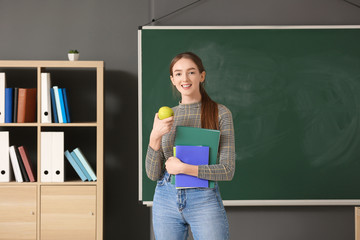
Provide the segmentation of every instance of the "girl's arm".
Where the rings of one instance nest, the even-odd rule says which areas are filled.
[[[158,118],[158,114],[156,113],[154,118],[154,122],[152,131],[150,135],[150,139],[147,153],[145,163],[145,167],[147,175],[150,179],[154,181],[158,180],[161,176],[164,164],[164,156],[161,150],[161,142],[162,136],[169,132],[173,123],[174,119],[175,118],[171,117],[161,120]]]

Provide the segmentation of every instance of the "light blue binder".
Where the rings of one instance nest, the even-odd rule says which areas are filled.
[[[88,173],[91,177],[92,180],[95,181],[97,180],[97,178],[94,172],[89,163],[79,148],[77,148],[73,150],[73,154],[74,152],[79,159],[85,168]]]
[[[83,181],[84,181],[88,180],[86,176],[81,169],[68,150],[66,150],[65,153],[64,153],[69,162],[77,173],[81,179]]]
[[[90,181],[92,181],[92,179],[88,172],[87,171],[78,157],[75,153],[74,151],[70,153],[72,154],[71,155],[81,169],[84,174],[85,174],[86,178]]]

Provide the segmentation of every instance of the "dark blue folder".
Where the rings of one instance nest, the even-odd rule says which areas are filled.
[[[70,123],[71,122],[70,119],[69,109],[67,96],[67,92],[65,88],[62,88],[63,96],[63,98],[66,116],[67,123]]]
[[[13,88],[5,88],[5,123],[12,123],[13,121]]]

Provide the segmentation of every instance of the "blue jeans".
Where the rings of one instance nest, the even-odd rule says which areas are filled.
[[[153,222],[154,232],[156,240],[183,240],[187,238],[188,232],[188,228],[190,225],[194,240],[222,240],[229,239],[229,227],[226,214],[217,184],[215,188],[200,188],[176,189],[175,185],[171,185],[170,175],[166,172],[163,178],[157,182],[156,190],[154,195],[152,212],[153,214]]]

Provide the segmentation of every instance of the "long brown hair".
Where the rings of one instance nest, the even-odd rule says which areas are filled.
[[[201,104],[201,127],[204,128],[210,129],[214,129],[218,130],[219,128],[218,113],[218,107],[217,103],[210,98],[206,92],[204,87],[205,81],[205,80],[200,84]],[[185,52],[177,55],[173,58],[170,64],[170,76],[173,76],[173,67],[177,61],[178,61],[183,58],[189,59],[193,61],[197,66],[200,73],[204,72],[205,70],[201,59],[195,54],[191,52]]]

